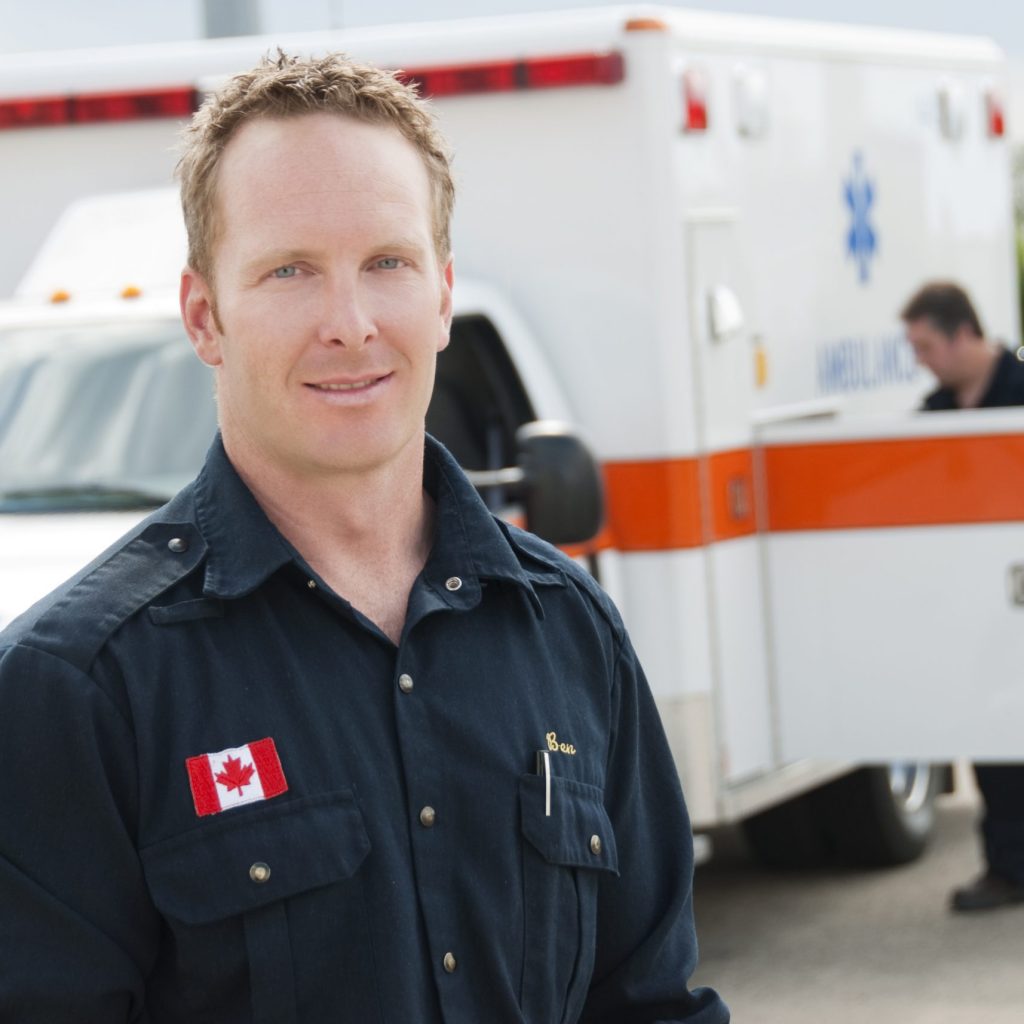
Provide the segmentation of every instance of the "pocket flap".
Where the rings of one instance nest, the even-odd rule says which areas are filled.
[[[171,838],[139,851],[154,903],[163,914],[187,924],[204,924],[236,914],[353,876],[369,852],[370,844],[360,810],[350,790],[237,812],[214,820],[187,833]]]
[[[524,836],[550,864],[611,871],[618,875],[617,852],[613,828],[603,803],[603,793],[600,788],[558,776],[551,776],[551,814],[546,815],[546,790],[544,777],[536,775],[525,775],[520,778],[521,824]]]

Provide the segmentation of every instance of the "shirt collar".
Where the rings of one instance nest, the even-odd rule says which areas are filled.
[[[440,443],[428,435],[426,441],[424,472],[424,486],[434,499],[437,515],[434,544],[424,572],[425,582],[436,589],[439,583],[447,589],[448,580],[455,576],[462,582],[459,589],[449,593],[448,604],[453,607],[469,607],[478,600],[481,582],[487,580],[505,581],[518,585],[526,592],[538,614],[542,611],[534,587],[535,583],[565,583],[565,578],[556,562],[522,550],[515,542],[512,533],[494,517],[453,457]]]
[[[1013,353],[1005,346],[1000,346],[1000,351],[994,362],[992,374],[980,403],[980,407],[988,407],[1000,404],[1003,392],[1009,386],[1014,374],[1016,359]]]
[[[205,570],[204,594],[228,599],[244,596],[254,590],[279,568],[293,560],[292,552],[276,528],[270,521],[229,460],[219,432],[207,455],[206,461],[196,481],[196,511],[199,528],[209,547]]]
[[[501,527],[451,455],[440,443],[428,435],[425,448],[424,485],[436,503],[435,539],[424,572],[424,582],[450,608],[469,608],[478,602],[483,580],[503,580],[522,586],[539,614],[540,604],[534,589],[534,583],[565,583],[564,577],[554,559],[546,559],[533,550],[527,555],[515,542],[511,532]],[[268,518],[233,466],[218,433],[196,482],[196,511],[199,528],[208,545],[203,594],[227,599],[240,597],[253,591],[282,566],[296,561],[296,554]]]

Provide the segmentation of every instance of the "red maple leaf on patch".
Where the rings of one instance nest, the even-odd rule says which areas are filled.
[[[243,767],[240,758],[229,757],[225,761],[222,769],[215,777],[216,781],[227,788],[228,792],[236,789],[241,793],[243,787],[249,784],[255,771],[254,764],[248,764]]]

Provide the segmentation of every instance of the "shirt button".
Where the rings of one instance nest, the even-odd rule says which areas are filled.
[[[250,867],[249,872],[250,877],[254,882],[262,884],[269,880],[271,873],[271,869],[266,863],[260,862],[256,862]]]
[[[461,578],[454,576],[446,580],[445,585],[448,591],[454,592],[460,590],[463,584]]]
[[[454,973],[457,967],[457,962],[455,956],[449,951],[444,955],[443,962],[444,969],[448,973]]]
[[[311,590],[316,589],[317,585],[315,579],[307,579],[307,587]]]
[[[169,540],[167,544],[168,549],[174,553],[185,553],[188,549],[188,541],[185,539],[180,537],[176,537]]]
[[[602,848],[602,843],[601,838],[597,835],[593,835],[590,840],[590,849],[593,855],[600,855]]]
[[[419,819],[422,825],[427,828],[433,827],[436,821],[436,812],[434,808],[426,805],[420,812]]]
[[[411,692],[415,686],[411,676],[403,673],[399,677],[398,684],[401,691],[407,694]]]

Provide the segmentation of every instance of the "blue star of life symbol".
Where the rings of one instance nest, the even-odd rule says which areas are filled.
[[[847,253],[857,261],[860,284],[866,284],[869,276],[869,265],[877,247],[876,234],[869,221],[872,205],[875,199],[875,186],[864,170],[862,154],[858,151],[853,154],[852,172],[843,184],[844,199],[853,220],[846,237]]]

